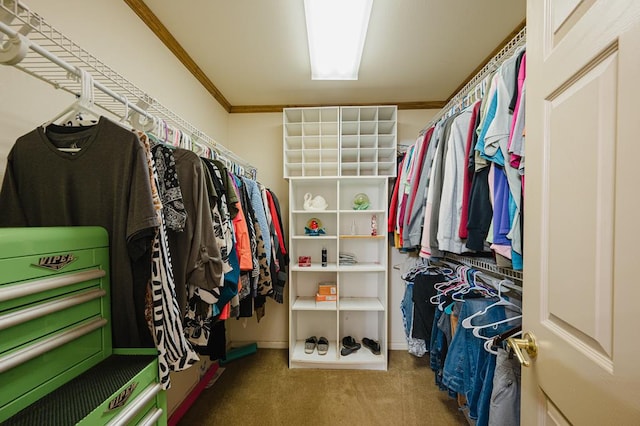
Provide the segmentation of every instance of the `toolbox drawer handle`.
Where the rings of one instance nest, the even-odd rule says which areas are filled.
[[[150,426],[155,425],[164,412],[161,408],[155,408],[148,414],[142,419],[139,423],[140,426]]]
[[[26,348],[7,355],[0,358],[0,373],[3,373],[51,350],[64,345],[69,342],[89,333],[107,324],[107,320],[103,318],[97,318],[92,321],[79,326],[41,341],[38,341]]]
[[[94,289],[82,293],[30,307],[25,309],[0,316],[0,330],[2,330],[66,309],[101,297],[106,295],[106,291],[102,289]]]
[[[158,382],[153,385],[148,387],[144,390],[130,403],[125,406],[122,411],[107,424],[108,426],[125,425],[129,423],[149,402],[153,400],[162,389],[161,385]]]
[[[0,302],[15,299],[49,290],[58,288],[86,281],[103,277],[107,274],[103,269],[93,269],[76,273],[40,279],[30,282],[23,282],[15,285],[11,285],[0,288]]]

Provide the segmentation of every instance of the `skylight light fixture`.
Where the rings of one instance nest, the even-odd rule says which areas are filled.
[[[304,0],[308,41],[313,80],[357,80],[359,68],[373,0]]]

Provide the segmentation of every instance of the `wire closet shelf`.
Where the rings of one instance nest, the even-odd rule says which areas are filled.
[[[22,71],[72,95],[79,97],[82,90],[81,74],[82,70],[88,73],[93,79],[93,86],[97,89],[94,93],[94,104],[106,111],[120,118],[137,113],[141,117],[151,120],[155,119],[165,123],[168,129],[176,129],[190,137],[194,144],[209,148],[222,160],[237,173],[253,179],[257,178],[257,169],[250,164],[156,100],[49,24],[40,16],[32,11],[22,2],[15,0],[0,0],[0,62],[6,65],[12,65]]]
[[[526,41],[526,27],[524,27],[492,58],[485,65],[476,75],[469,80],[465,86],[450,99],[447,103],[431,120],[428,125],[420,131],[423,133],[430,127],[439,121],[439,120],[465,108],[478,99],[478,95],[471,96],[481,89],[483,81],[507,59],[515,53],[517,49],[525,45]]]

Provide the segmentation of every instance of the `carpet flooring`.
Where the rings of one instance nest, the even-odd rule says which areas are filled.
[[[179,426],[199,425],[250,426],[303,425],[307,426],[324,425],[469,425],[456,402],[434,384],[434,376],[428,365],[428,358],[416,358],[404,351],[389,351],[389,371],[304,369],[288,369],[288,350],[276,349],[259,349],[257,353],[235,360],[224,366],[225,370],[214,384],[204,391],[180,421]]]

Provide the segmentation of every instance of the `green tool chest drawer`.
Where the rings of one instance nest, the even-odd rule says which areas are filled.
[[[0,385],[0,423],[10,425],[47,425],[166,424],[166,395],[158,381],[157,353],[155,349],[113,349],[111,343],[109,281],[109,251],[107,234],[104,229],[95,227],[62,227],[58,228],[0,228]]]

